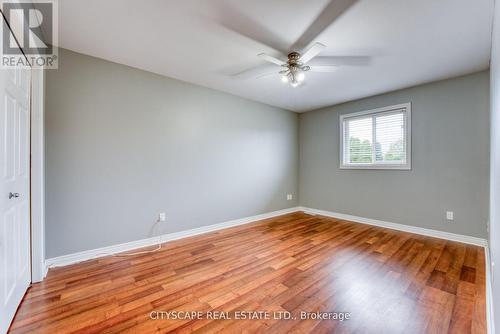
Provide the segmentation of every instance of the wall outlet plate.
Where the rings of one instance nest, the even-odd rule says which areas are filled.
[[[453,221],[454,219],[454,215],[453,211],[447,211],[446,214],[446,219],[450,221]]]
[[[159,222],[165,222],[166,220],[166,213],[160,213],[158,219]]]
[[[286,197],[288,201],[292,200],[293,199],[293,195],[291,194],[287,194],[287,197]]]

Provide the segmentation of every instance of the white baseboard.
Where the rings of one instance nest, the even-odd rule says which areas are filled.
[[[487,247],[488,244],[486,239],[457,234],[441,231],[406,225],[378,220],[345,214],[334,212],[321,210],[305,207],[299,207],[299,210],[309,214],[321,215],[339,219],[371,225],[407,232],[454,241],[475,245],[483,247]]]
[[[494,320],[493,316],[494,316],[492,284],[492,272],[490,252],[489,245],[484,248],[485,252],[485,257],[486,269],[485,267],[486,275],[486,300],[487,334],[494,334],[495,332]]]
[[[300,211],[298,207],[290,208],[238,219],[188,230],[176,232],[150,238],[138,240],[120,244],[79,252],[70,254],[44,260],[45,264],[46,270],[51,267],[56,267],[68,265],[96,258],[104,256],[156,245],[162,243],[170,241],[198,235],[223,229],[245,224],[286,214],[294,212]]]
[[[440,231],[389,222],[333,212],[304,207],[294,207],[286,209],[253,216],[197,228],[134,241],[90,250],[70,254],[48,259],[45,262],[46,270],[50,267],[64,266],[88,260],[99,257],[156,245],[160,242],[165,242],[206,233],[222,229],[245,224],[294,212],[301,211],[306,213],[326,216],[336,218],[392,229],[418,234],[471,244],[486,247],[488,242],[484,239]]]

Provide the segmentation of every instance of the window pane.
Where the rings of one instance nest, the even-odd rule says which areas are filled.
[[[410,141],[410,117],[411,107],[409,103],[394,106],[365,111],[358,112],[352,115],[340,115],[343,146],[341,146],[341,168],[366,169],[411,169],[410,147],[408,146]]]
[[[363,118],[350,120],[346,121],[346,134],[348,137],[346,143],[348,146],[348,163],[355,164],[363,164],[372,163],[372,123],[373,121],[371,116],[367,118]]]
[[[405,132],[404,115],[401,111],[401,113],[377,116],[375,120],[376,128],[376,136],[375,155],[377,163],[398,164],[402,164],[406,163],[406,153]]]

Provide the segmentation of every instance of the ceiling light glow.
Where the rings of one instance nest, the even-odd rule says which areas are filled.
[[[305,75],[304,72],[299,72],[296,77],[297,77],[297,81],[300,82],[301,82],[305,79]]]

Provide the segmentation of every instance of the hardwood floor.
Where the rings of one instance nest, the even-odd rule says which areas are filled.
[[[485,262],[483,249],[479,247],[324,217],[294,213],[275,218],[182,240],[166,243],[161,251],[151,254],[126,257],[107,257],[65,267],[51,269],[45,281],[30,288],[11,327],[11,333],[151,333],[155,332],[200,333],[251,333],[256,332],[279,333],[486,333],[485,296]],[[185,312],[202,312],[199,319],[167,319],[167,314],[159,311],[176,311],[178,316],[186,317]],[[329,312],[330,317],[350,316],[349,320],[317,320],[313,312]],[[282,320],[273,318],[289,314],[298,319]],[[252,318],[260,312],[261,319],[235,319],[245,315]],[[224,320],[211,319],[217,315],[231,317]],[[301,312],[308,312],[309,319],[301,319]]]

